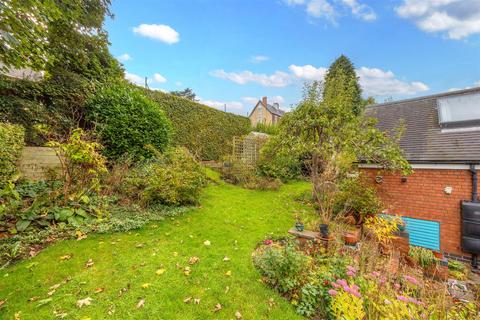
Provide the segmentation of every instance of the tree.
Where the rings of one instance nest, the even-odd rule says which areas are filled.
[[[325,78],[325,84],[323,92],[323,100],[328,104],[336,103],[340,99],[347,99],[341,103],[349,105],[352,109],[354,114],[357,115],[362,112],[364,105],[362,97],[362,91],[360,87],[353,63],[349,59],[348,57],[342,55],[334,61],[329,68],[329,69]]]
[[[185,98],[193,101],[197,101],[196,96],[196,95],[191,88],[186,88],[186,89],[179,91],[171,91],[170,93],[173,95]]]
[[[109,10],[110,0],[5,0],[0,3],[0,61],[4,64],[3,69],[18,68],[30,68],[34,70],[45,70],[50,69],[55,65],[87,65],[91,69],[106,63],[110,64],[115,63],[108,53],[108,42],[103,25],[105,15],[112,16]],[[65,69],[75,72],[74,68],[70,67]]]
[[[388,135],[375,127],[375,120],[364,116],[363,113],[358,114],[356,109],[351,107],[357,106],[358,83],[351,81],[345,81],[350,77],[342,69],[335,71],[335,77],[326,80],[344,84],[338,94],[325,94],[321,83],[316,82],[306,85],[303,99],[293,112],[286,114],[279,126],[279,134],[270,138],[268,150],[277,157],[296,159],[304,158],[304,163],[308,166],[314,198],[318,205],[322,223],[329,223],[334,213],[335,197],[339,191],[339,184],[344,179],[355,169],[355,164],[360,161],[364,161],[378,164],[387,169],[409,171],[409,164],[403,157],[397,142],[401,135],[401,130]],[[327,84],[330,88],[335,87]]]

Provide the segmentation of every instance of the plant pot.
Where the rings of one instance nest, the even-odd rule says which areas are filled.
[[[440,260],[444,259],[443,258],[443,254],[441,252],[433,251],[433,253],[435,257],[436,258]]]
[[[357,232],[345,232],[343,236],[345,244],[350,245],[355,245],[357,244],[359,240],[359,236]]]
[[[405,231],[406,227],[404,224],[399,224],[398,226],[398,230],[401,232]]]
[[[320,233],[322,237],[323,238],[328,238],[329,234],[329,229],[328,224],[320,224],[319,229],[320,229]]]
[[[300,232],[304,231],[304,225],[303,223],[298,221],[299,222],[296,222],[295,226],[296,230]]]

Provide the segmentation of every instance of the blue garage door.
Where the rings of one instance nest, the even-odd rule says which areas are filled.
[[[406,224],[406,229],[409,233],[410,241],[410,245],[418,246],[438,251],[440,250],[440,226],[439,222],[411,218],[407,217],[402,217]]]

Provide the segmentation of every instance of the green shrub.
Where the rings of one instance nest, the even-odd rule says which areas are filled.
[[[258,123],[258,124],[254,126],[252,130],[256,132],[260,132],[265,133],[271,135],[277,135],[279,130],[277,125],[271,125],[262,123]]]
[[[104,153],[108,158],[115,159],[127,154],[138,160],[152,156],[152,152],[145,147],[150,145],[161,151],[165,150],[170,143],[172,130],[170,121],[156,103],[145,96],[142,91],[126,83],[113,83],[100,88],[86,101],[87,120],[93,123],[102,143],[105,147]]]
[[[20,156],[24,145],[24,131],[23,127],[6,123],[0,123],[0,190],[3,189],[8,181],[11,180],[16,171],[16,163]]]
[[[226,157],[225,160],[224,165],[221,170],[221,177],[226,181],[233,184],[240,185],[245,188],[249,189],[262,190],[278,190],[282,183],[279,179],[268,177],[261,175],[255,167],[247,164],[241,161],[235,160],[231,157]]]
[[[133,197],[138,196],[143,203],[149,206],[157,204],[176,205],[194,204],[197,203],[200,192],[206,183],[206,175],[205,171],[202,167],[189,152],[186,148],[179,147],[167,151],[164,155],[158,154],[156,159],[147,162],[139,165],[131,171],[126,179],[124,189],[127,196]]]
[[[150,91],[146,90],[147,95],[153,100],[159,104],[173,124],[174,131],[173,138],[173,144],[176,146],[181,146],[185,147],[198,158],[202,160],[219,160],[225,155],[231,153],[233,137],[247,134],[250,130],[250,120],[245,117],[217,110],[190,100],[158,91]]]
[[[436,262],[435,256],[431,250],[420,247],[411,247],[409,251],[409,256],[417,263],[423,268],[426,268],[431,266],[435,264]]]
[[[288,242],[284,247],[270,246],[266,247],[264,251],[255,255],[253,259],[254,264],[258,269],[269,285],[275,288],[282,293],[288,293],[301,287],[305,279],[304,275],[308,268],[308,258],[302,253],[296,250],[296,245],[292,242]]]
[[[360,223],[364,221],[366,217],[380,213],[384,207],[382,202],[377,195],[374,187],[365,182],[364,178],[360,176],[358,177],[354,177],[343,179],[339,185],[339,192],[335,197],[334,211],[338,215],[350,214],[354,216],[357,222]]]

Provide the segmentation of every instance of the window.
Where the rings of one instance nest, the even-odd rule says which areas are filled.
[[[442,127],[463,127],[471,125],[476,125],[480,124],[480,93],[475,93],[473,94],[467,94],[444,97],[437,99],[439,122]]]

